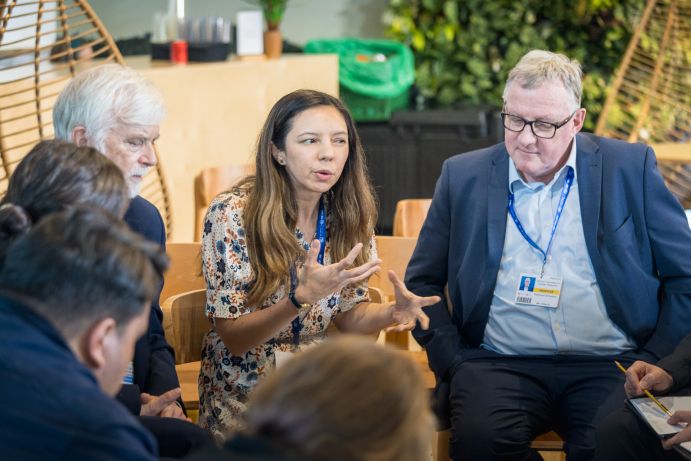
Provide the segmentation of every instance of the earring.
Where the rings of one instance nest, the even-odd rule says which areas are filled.
[[[286,163],[284,158],[283,157],[279,157],[277,160],[277,162],[281,165],[285,165],[285,163]]]

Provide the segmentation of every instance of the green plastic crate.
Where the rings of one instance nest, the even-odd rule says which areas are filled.
[[[304,47],[304,53],[336,53],[339,57],[339,77],[341,98],[350,110],[356,121],[383,121],[389,119],[393,111],[407,107],[409,96],[409,90],[414,81],[415,76],[413,52],[406,45],[389,40],[370,40],[349,38],[337,39],[311,40]]]
[[[407,108],[409,103],[409,90],[405,90],[397,96],[386,98],[376,98],[363,95],[352,91],[341,85],[340,88],[340,98],[347,107],[356,121],[386,121],[390,119],[392,112],[401,109]]]

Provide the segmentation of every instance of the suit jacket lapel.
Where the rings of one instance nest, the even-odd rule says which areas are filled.
[[[601,265],[597,243],[602,190],[602,156],[597,145],[589,137],[579,134],[577,138],[577,155],[576,164],[578,176],[577,178],[583,229],[587,248],[594,267],[598,273]]]
[[[487,216],[488,218],[487,224],[488,252],[489,263],[487,267],[488,274],[494,274],[494,280],[496,278],[503,250],[506,229],[507,217],[508,195],[508,166],[509,156],[503,144],[495,155],[490,166],[488,186]]]

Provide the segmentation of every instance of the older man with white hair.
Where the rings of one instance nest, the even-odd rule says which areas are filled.
[[[132,198],[124,219],[133,230],[165,248],[165,228],[160,214],[154,205],[138,195],[145,175],[157,162],[154,145],[159,136],[159,126],[165,114],[164,102],[160,91],[149,81],[133,70],[116,64],[106,64],[89,69],[75,76],[59,95],[53,110],[55,137],[95,148],[112,160],[123,172]],[[162,324],[162,313],[159,303],[160,288],[152,301],[148,333],[136,343],[131,375],[124,377],[127,383],[117,397],[135,413],[144,417],[143,422],[158,436],[162,455],[174,456],[184,454],[187,449],[178,447],[166,454],[167,445],[179,445],[180,437],[174,432],[162,440],[160,434],[170,434],[170,424],[154,417],[187,419],[180,400],[179,382],[175,369],[174,351],[165,340]]]

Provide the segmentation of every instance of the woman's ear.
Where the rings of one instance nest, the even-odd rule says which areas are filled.
[[[275,161],[281,165],[285,165],[286,163],[285,157],[285,153],[279,149],[277,147],[272,141],[271,144],[271,152],[272,156],[275,160]]]

